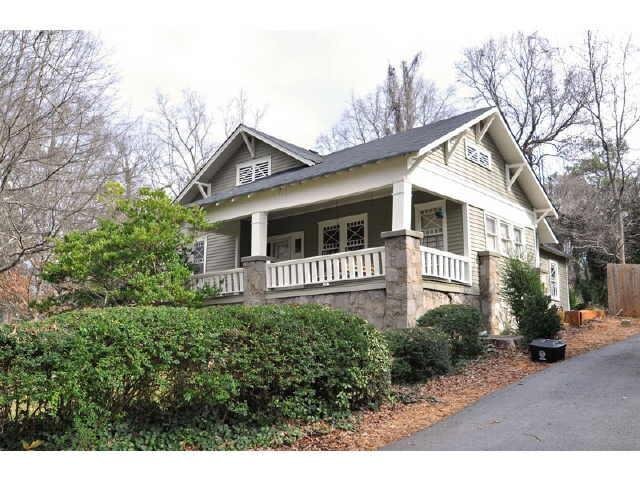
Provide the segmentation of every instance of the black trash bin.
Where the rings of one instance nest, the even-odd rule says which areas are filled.
[[[563,340],[543,339],[534,339],[529,345],[531,360],[534,361],[551,363],[565,359],[566,344]]]

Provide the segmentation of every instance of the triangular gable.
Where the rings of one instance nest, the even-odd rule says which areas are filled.
[[[211,178],[234,154],[239,148],[244,147],[253,155],[257,140],[258,140],[300,162],[302,166],[312,166],[319,162],[321,158],[318,154],[294,145],[244,125],[240,124],[209,159],[176,198],[176,202],[180,202],[188,195],[195,191],[199,194],[210,194],[207,182],[200,182],[201,178]]]

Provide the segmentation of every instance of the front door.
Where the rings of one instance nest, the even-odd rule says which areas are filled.
[[[269,237],[268,242],[268,255],[272,258],[274,262],[304,258],[304,250],[303,241],[304,237],[303,232],[296,232],[294,233]]]

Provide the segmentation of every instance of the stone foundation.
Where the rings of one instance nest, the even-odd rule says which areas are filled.
[[[386,293],[384,289],[370,290],[296,296],[281,298],[268,298],[265,303],[274,304],[307,304],[312,303],[325,305],[357,315],[363,318],[376,327],[380,329],[384,327],[384,313],[386,297]]]

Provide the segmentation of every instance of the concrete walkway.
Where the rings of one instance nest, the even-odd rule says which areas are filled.
[[[384,450],[640,450],[640,335],[554,365],[519,382],[487,396],[455,415],[409,437],[386,446]]]

